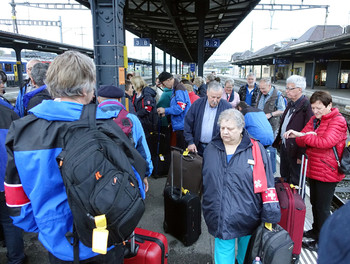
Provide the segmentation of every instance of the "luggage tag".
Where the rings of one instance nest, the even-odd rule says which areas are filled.
[[[159,154],[160,161],[164,161],[165,160],[163,155],[161,154]]]
[[[187,147],[186,149],[183,153],[183,156],[188,156],[189,155],[189,151]]]
[[[181,190],[184,195],[185,195],[190,192],[189,191],[188,189],[184,189],[183,186]]]
[[[107,246],[109,231],[105,228],[107,227],[107,223],[105,215],[98,215],[100,216],[95,216],[95,220],[96,228],[93,229],[92,246],[92,251],[101,254],[106,254],[107,252]]]
[[[272,227],[272,223],[265,223],[265,228],[266,228],[271,231],[273,230]]]

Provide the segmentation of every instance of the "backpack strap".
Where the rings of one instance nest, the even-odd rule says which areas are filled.
[[[96,113],[97,105],[95,104],[86,104],[88,105],[84,105],[82,111],[80,118],[80,120],[87,120],[90,128],[95,129],[97,129],[96,122]]]

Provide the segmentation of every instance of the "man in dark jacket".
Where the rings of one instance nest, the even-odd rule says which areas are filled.
[[[217,135],[219,131],[219,127],[217,124],[218,118],[221,112],[227,109],[232,108],[230,104],[226,101],[221,99],[222,94],[223,90],[220,84],[215,81],[213,81],[208,84],[207,96],[200,98],[193,103],[185,117],[184,134],[186,142],[187,142],[189,151],[194,152],[198,152],[199,156],[203,154],[205,148],[212,139],[213,137]]]
[[[170,115],[173,130],[176,134],[176,146],[182,149],[186,148],[185,147],[184,132],[184,122],[185,116],[189,109],[191,105],[188,93],[183,84],[173,77],[173,75],[167,72],[162,72],[158,77],[159,80],[165,88],[172,89],[172,97],[170,102],[170,106],[166,108],[162,107],[157,108],[158,114],[162,116],[166,115]]]
[[[23,117],[25,114],[25,109],[23,104],[24,96],[28,93],[34,90],[35,88],[30,77],[31,77],[31,72],[35,64],[39,63],[41,62],[37,59],[31,59],[27,64],[26,73],[27,71],[27,77],[28,77],[24,82],[23,86],[20,90],[17,97],[15,106],[16,112],[20,115],[18,116]]]
[[[248,105],[255,107],[256,107],[256,104],[259,93],[260,93],[259,88],[255,82],[256,80],[256,75],[255,77],[254,73],[249,73],[247,76],[247,84],[241,86],[238,92],[239,96],[241,101],[245,101]]]
[[[48,100],[52,99],[48,91],[47,91],[45,83],[44,83],[49,65],[44,63],[36,63],[33,67],[31,71],[31,75],[30,77],[33,88],[30,92],[28,92],[23,96],[22,101],[22,106],[24,111],[24,115],[27,115],[29,110],[35,106],[39,104],[44,100]]]
[[[299,184],[299,180],[302,154],[305,154],[305,148],[302,148],[297,145],[294,138],[285,139],[282,134],[291,129],[300,132],[313,115],[310,103],[307,97],[303,93],[306,87],[306,82],[304,77],[296,75],[291,75],[286,81],[286,89],[287,97],[291,100],[288,104],[282,116],[280,123],[280,127],[273,145],[275,148],[280,149],[280,175],[288,182],[297,185]]]

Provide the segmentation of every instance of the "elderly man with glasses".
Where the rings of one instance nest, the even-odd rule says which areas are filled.
[[[280,125],[276,138],[272,146],[280,150],[280,175],[288,182],[297,185],[299,184],[299,177],[301,162],[301,157],[305,152],[305,148],[302,148],[297,145],[294,138],[286,139],[282,135],[290,129],[300,132],[313,115],[310,103],[307,97],[303,93],[306,87],[306,81],[304,77],[297,75],[291,75],[286,82],[286,90],[287,96],[290,100],[281,118]]]

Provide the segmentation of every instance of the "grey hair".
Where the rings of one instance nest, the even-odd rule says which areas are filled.
[[[203,78],[200,76],[197,77],[196,76],[193,82],[193,84],[197,86],[198,87],[200,87],[204,82]]]
[[[208,74],[206,78],[208,82],[209,81],[210,82],[215,80],[215,76],[212,74]]]
[[[291,76],[286,80],[286,84],[293,83],[297,88],[301,88],[303,92],[306,88],[306,81],[305,77],[298,75],[293,75]]]
[[[36,63],[33,67],[31,71],[31,76],[35,84],[39,87],[43,86],[45,84],[46,74],[48,70],[49,66],[48,64],[44,63]]]
[[[67,51],[62,54],[56,57],[51,64],[47,72],[46,82],[47,88],[49,92],[53,98],[62,97],[68,97],[83,96],[84,93],[88,94],[94,91],[96,82],[96,74],[95,65],[92,59],[85,55],[77,51]]]
[[[256,80],[256,77],[254,73],[252,72],[251,72],[247,74],[247,78],[250,76],[254,77]]]
[[[225,87],[227,83],[230,83],[233,87],[234,85],[234,80],[232,79],[227,79],[225,82]]]
[[[209,82],[207,89],[207,91],[211,91],[211,90],[215,91],[219,92],[217,91],[222,91],[223,88],[222,87],[220,83],[216,81],[213,81]]]
[[[218,121],[218,125],[221,126],[221,124],[223,121],[227,121],[234,120],[237,126],[237,128],[242,129],[244,128],[245,124],[245,122],[244,117],[242,113],[236,109],[232,108],[225,110],[219,115]]]
[[[261,78],[260,81],[260,82],[264,82],[268,85],[271,85],[271,77],[263,77],[265,78]]]

